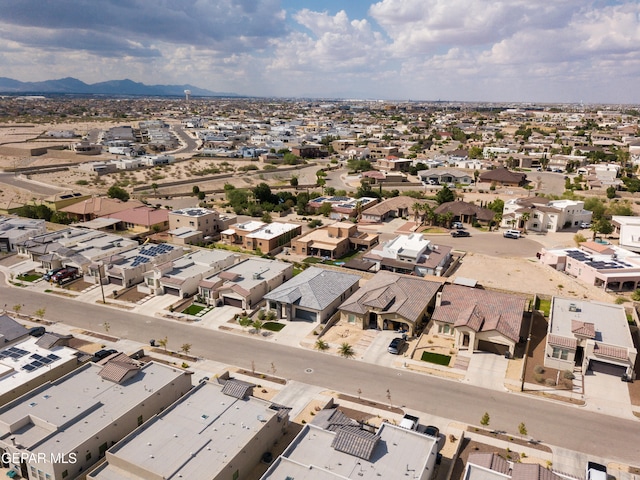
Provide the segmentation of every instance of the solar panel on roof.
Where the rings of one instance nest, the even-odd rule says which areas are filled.
[[[53,360],[46,358],[41,358],[39,361],[45,365],[46,365],[52,362]]]
[[[58,359],[62,358],[54,354],[51,354],[47,355],[47,357],[48,358],[54,361],[56,360],[60,360]]]
[[[34,368],[31,364],[26,364],[28,365],[25,365],[21,368],[27,371],[31,371],[35,370],[35,366]]]
[[[31,366],[32,365],[37,368],[38,368],[44,365],[42,362],[38,361],[33,361],[35,362],[31,362]]]

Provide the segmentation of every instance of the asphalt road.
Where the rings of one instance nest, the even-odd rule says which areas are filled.
[[[47,186],[40,183],[32,182],[28,180],[21,179],[13,173],[0,173],[0,184],[5,184],[30,191],[35,194],[48,195],[53,195],[63,190],[64,189],[51,186]]]
[[[268,370],[272,362],[277,368],[278,376],[355,395],[360,388],[364,397],[388,404],[387,389],[391,395],[391,403],[395,406],[404,406],[446,418],[477,425],[485,411],[490,413],[492,428],[515,433],[520,422],[525,422],[530,436],[550,444],[624,462],[636,462],[638,458],[638,440],[640,436],[640,423],[590,412],[556,403],[522,395],[484,389],[453,381],[383,367],[308,350],[279,345],[273,342],[186,326],[179,323],[38,293],[23,289],[9,289],[3,281],[0,288],[0,304],[24,304],[23,312],[29,313],[46,306],[46,318],[89,330],[101,331],[100,325],[106,321],[110,324],[110,335],[146,343],[151,338],[168,338],[169,348],[186,343],[192,344],[191,354],[243,368],[250,368],[253,360],[257,369]]]

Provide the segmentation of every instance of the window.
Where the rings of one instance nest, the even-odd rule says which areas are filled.
[[[438,333],[449,335],[453,333],[453,331],[450,325],[446,324],[442,325],[439,325],[438,328]]]
[[[552,356],[554,358],[560,359],[563,360],[567,360],[568,358],[569,352],[568,350],[557,347],[553,347]]]
[[[143,417],[141,414],[137,419],[137,424],[138,426],[142,425],[143,421]]]
[[[348,323],[355,323],[355,315],[351,314],[349,314],[348,317]]]

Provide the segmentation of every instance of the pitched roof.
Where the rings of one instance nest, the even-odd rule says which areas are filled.
[[[571,321],[571,330],[574,334],[590,338],[595,338],[595,327],[594,323],[589,322],[585,322],[573,319]]]
[[[366,460],[370,459],[376,446],[380,439],[378,435],[363,430],[358,426],[352,427],[343,427],[337,431],[331,446],[336,450]]]
[[[119,383],[123,381],[127,377],[130,372],[140,370],[140,365],[125,354],[121,353],[109,359],[104,365],[99,374],[103,379]]]
[[[575,338],[567,337],[555,334],[549,334],[547,340],[548,344],[553,346],[564,347],[574,349],[576,349],[577,345],[577,339]]]
[[[318,311],[322,311],[353,286],[359,282],[361,276],[315,267],[311,267],[291,279],[265,295],[265,299],[289,304],[293,304]]]
[[[516,183],[522,182],[527,178],[525,173],[512,172],[504,168],[498,168],[493,170],[489,170],[480,174],[479,179],[481,181],[511,182]]]
[[[545,468],[541,464],[514,463],[513,466],[511,476],[512,480],[560,480],[563,478],[555,474],[552,470]]]
[[[382,308],[387,312],[395,313],[399,316],[411,321],[416,322],[424,312],[426,308],[441,287],[440,283],[427,280],[421,278],[398,274],[387,271],[380,271],[353,295],[338,308],[344,311],[363,314],[369,311],[379,304],[386,303]],[[383,300],[377,299],[384,296]]]
[[[626,348],[604,344],[599,342],[595,342],[594,352],[595,354],[608,357],[626,360],[628,359],[628,352]]]
[[[0,339],[4,339],[4,343],[11,342],[28,334],[28,330],[23,326],[11,317],[5,314],[0,316]]]
[[[157,209],[145,206],[138,206],[104,216],[107,218],[117,219],[127,223],[148,227],[165,222],[168,222],[169,215],[169,211],[165,209]]]
[[[224,384],[222,391],[225,394],[239,399],[243,399],[247,397],[252,395],[253,389],[255,385],[250,383],[235,379],[228,379]]]
[[[472,203],[461,201],[454,201],[450,202],[446,202],[440,205],[434,210],[436,214],[443,214],[451,211],[455,216],[459,216],[463,215],[468,216],[474,216],[478,219],[488,221],[493,219],[495,212],[489,209],[481,207]]]
[[[508,338],[516,342],[519,340],[520,332],[526,300],[524,297],[492,291],[466,287],[461,285],[445,285],[442,292],[440,305],[436,307],[432,316],[434,320],[456,325],[457,323],[462,324],[477,331],[497,331]]]
[[[131,200],[127,202],[122,202],[121,200],[107,197],[92,197],[92,198],[79,202],[60,209],[62,211],[75,214],[86,215],[104,216],[110,214],[137,207],[143,206],[143,204],[136,200]]]
[[[495,453],[470,453],[468,459],[468,463],[487,468],[504,474],[508,474],[510,469],[508,464],[506,460]]]

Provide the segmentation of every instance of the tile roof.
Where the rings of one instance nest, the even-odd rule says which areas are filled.
[[[573,319],[571,321],[571,332],[578,335],[590,338],[595,338],[595,327],[594,323],[589,322],[585,322]]]
[[[315,267],[310,267],[304,271],[273,290],[264,296],[265,299],[290,304],[294,304],[321,312],[344,294],[348,290],[359,282],[361,277],[357,275]]]
[[[148,227],[165,222],[168,222],[169,215],[169,211],[165,209],[158,209],[145,206],[140,206],[107,215],[105,216],[108,218],[118,219],[127,223]]]
[[[242,399],[252,395],[253,389],[255,385],[250,383],[235,379],[228,379],[224,384],[222,391],[225,394],[231,396],[235,398]]]
[[[495,453],[470,453],[468,459],[468,463],[493,470],[504,474],[508,474],[510,469],[508,464],[506,460]]]
[[[463,215],[468,216],[475,216],[480,220],[488,221],[493,219],[495,212],[489,209],[481,207],[472,203],[462,201],[458,201],[446,202],[438,206],[434,211],[436,214],[444,214],[451,211],[455,216],[459,216]]]
[[[314,417],[312,423],[313,424],[329,431],[337,431],[343,427],[348,426],[359,426],[357,421],[349,417],[337,408],[333,408],[329,409],[324,409],[319,411]]]
[[[514,463],[511,475],[511,480],[561,480],[562,477],[556,475],[553,471],[543,467],[539,464]]]
[[[482,317],[483,323],[478,331],[497,331],[513,341],[518,342],[520,335],[520,331],[526,299],[519,296],[457,285],[445,285],[442,292],[440,305],[436,307],[432,317],[435,320],[455,325],[462,312],[468,311],[470,317],[472,310],[474,315]],[[470,323],[477,326],[477,318]]]
[[[421,278],[398,274],[386,271],[380,271],[338,308],[341,310],[361,314],[368,312],[372,308],[370,305],[383,303],[375,300],[384,293],[387,299],[394,298],[393,305],[386,305],[386,312],[396,313],[397,315],[413,322],[418,321],[428,305],[441,287],[441,283],[429,281]]]
[[[139,364],[123,353],[120,353],[107,361],[104,365],[99,374],[103,379],[119,383],[126,378],[129,373],[133,371],[137,371],[141,369]]]
[[[380,439],[378,435],[363,430],[358,426],[352,427],[343,427],[338,430],[334,438],[331,446],[337,451],[358,457],[366,460],[370,460],[374,450]]]
[[[626,348],[603,344],[603,343],[595,342],[594,353],[597,355],[626,360],[628,359],[628,352]]]
[[[553,346],[564,347],[575,349],[577,348],[577,339],[563,336],[554,334],[549,334],[547,340],[548,344]]]

